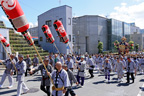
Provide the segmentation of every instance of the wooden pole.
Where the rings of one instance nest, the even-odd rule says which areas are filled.
[[[73,52],[68,42],[68,45],[70,49],[72,54],[73,54]]]
[[[5,66],[1,60],[0,62],[6,69],[6,64]]]
[[[2,44],[2,40],[1,43],[3,46],[3,47],[7,54],[10,60],[14,67],[17,73],[17,70],[15,66],[15,65],[12,60],[5,47],[3,43]]]
[[[59,54],[60,56],[60,52],[57,47],[55,43],[56,42],[53,43]]]
[[[48,74],[48,71],[40,55],[38,51],[39,50],[37,50],[35,45],[33,41],[32,40],[32,38],[31,38],[29,33],[26,34],[29,36],[31,43],[32,41],[33,43],[34,44],[32,44],[38,56],[44,67]],[[53,85],[54,86],[55,86],[53,81],[50,75],[49,76],[49,77]]]

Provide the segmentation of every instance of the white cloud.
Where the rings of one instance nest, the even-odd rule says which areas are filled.
[[[114,8],[115,12],[110,13],[110,16],[108,17],[113,18],[119,20],[124,21],[129,23],[134,22],[137,24],[135,25],[141,28],[144,28],[144,2],[141,3],[136,5],[129,6],[128,7],[126,3],[121,3],[121,5],[119,6],[117,6]]]
[[[0,18],[2,21],[9,21],[7,17],[2,15]]]
[[[38,22],[32,23],[33,22],[29,22],[30,28],[37,27],[38,26]]]

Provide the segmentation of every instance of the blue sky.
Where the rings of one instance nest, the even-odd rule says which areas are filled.
[[[61,5],[59,2],[60,0],[18,0],[28,20],[32,26],[36,26],[37,24],[37,16],[50,9],[56,7],[64,5],[68,5],[72,7],[73,9],[73,16],[91,15],[95,15],[108,16],[111,18],[119,19],[119,20],[123,21],[132,22],[136,22],[136,25],[142,28],[144,28],[143,26],[144,24],[142,23],[144,15],[144,9],[143,3],[144,5],[144,0],[61,0]],[[6,18],[4,13],[0,7],[0,20],[3,20],[5,23],[7,27],[11,27],[10,23],[9,22]],[[139,17],[141,17],[141,19],[136,19]],[[140,7],[142,7],[143,5],[143,8]],[[140,22],[141,20],[141,24]],[[135,10],[136,9],[138,10]],[[130,16],[132,17],[129,17]]]

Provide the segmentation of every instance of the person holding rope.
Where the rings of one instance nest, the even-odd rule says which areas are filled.
[[[11,62],[11,60],[9,59],[7,59],[5,60],[6,68],[1,79],[0,86],[0,88],[3,88],[3,84],[7,76],[8,76],[9,83],[10,83],[8,87],[9,89],[13,87],[13,72],[14,72],[13,68],[13,64],[11,63],[13,62],[15,65],[16,63],[16,62],[14,58],[14,54],[11,54],[10,56],[12,60],[13,61]],[[1,62],[2,62],[2,61],[1,60]]]
[[[44,65],[40,65],[39,67],[36,67],[30,71],[30,74],[34,74],[36,72],[40,70],[41,72],[42,77],[40,89],[48,95],[46,96],[50,96],[50,88],[51,82],[49,76],[48,76],[46,71],[44,67]],[[52,67],[49,63],[49,58],[45,58],[44,61],[44,63],[49,73],[50,72],[51,74],[52,70]]]
[[[61,62],[57,62],[55,66],[56,68],[56,70],[55,70],[50,74],[50,72],[47,72],[48,76],[49,75],[51,75],[54,85],[52,88],[53,89],[52,92],[52,96],[62,96],[66,93],[67,89],[70,85],[70,81],[67,73],[63,68],[62,70],[62,66]]]

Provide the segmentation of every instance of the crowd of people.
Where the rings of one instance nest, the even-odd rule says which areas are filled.
[[[87,54],[81,55],[75,55],[71,54],[67,55],[63,54],[54,54],[52,53],[48,55],[50,56],[45,56],[44,61],[43,59],[44,64],[41,64],[36,54],[35,54],[33,59],[31,60],[28,54],[25,59],[22,54],[18,54],[18,60],[14,54],[10,54],[12,61],[9,58],[4,61],[6,66],[6,68],[1,78],[0,84],[0,88],[3,88],[3,84],[7,76],[8,77],[9,83],[9,84],[8,88],[12,88],[14,83],[13,78],[13,74],[16,73],[17,77],[18,84],[17,87],[17,96],[19,96],[24,93],[28,93],[29,89],[24,82],[25,75],[26,76],[36,74],[40,74],[38,73],[40,70],[42,78],[41,81],[40,89],[44,92],[49,96],[69,96],[69,94],[72,96],[77,96],[72,87],[74,82],[78,87],[83,87],[84,85],[85,78],[87,73],[89,73],[90,77],[88,78],[93,78],[94,76],[94,71],[98,71],[98,74],[104,74],[105,76],[105,81],[106,83],[110,83],[111,78],[110,77],[111,72],[115,72],[117,76],[117,82],[119,83],[123,82],[124,75],[126,74],[127,79],[126,83],[131,84],[134,83],[137,73],[144,74],[144,56],[140,54],[119,55],[109,54],[97,54],[91,55]],[[132,82],[130,83],[130,77],[131,75]],[[52,91],[51,93],[50,89],[52,85]]]

